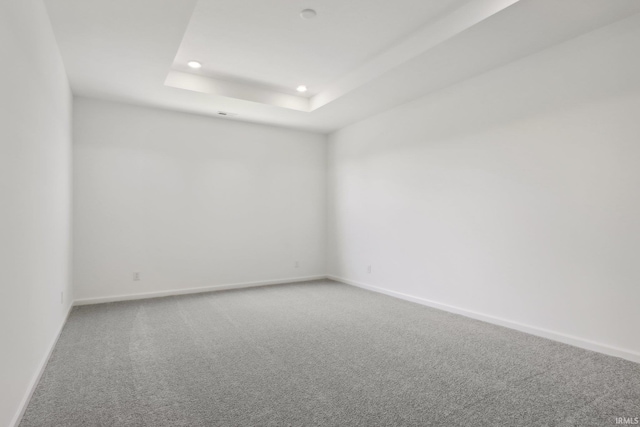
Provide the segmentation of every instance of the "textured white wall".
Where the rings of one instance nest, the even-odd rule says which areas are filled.
[[[322,135],[246,123],[225,119],[217,119],[80,98],[76,98],[74,109],[74,283],[77,300],[259,281],[287,279],[325,274],[326,137]],[[140,281],[132,281],[133,272],[141,272]]]
[[[69,269],[70,254],[71,95],[64,69],[44,5],[38,0],[5,0],[0,3],[0,56],[4,59],[0,71],[0,426],[9,426],[15,421],[47,354],[66,316],[72,300]]]
[[[333,275],[375,287],[549,331],[618,350],[640,361],[640,262],[640,78],[640,16],[635,16],[338,131],[329,138],[329,272]]]

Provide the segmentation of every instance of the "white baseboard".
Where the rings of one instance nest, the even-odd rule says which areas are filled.
[[[465,309],[394,291],[335,276],[327,275],[329,279],[412,302],[479,320],[549,339],[585,349],[621,358],[635,362],[640,363],[640,353],[635,352],[627,349],[623,349],[596,342],[590,340],[524,324],[493,316]]]
[[[80,299],[74,301],[74,306],[96,304],[121,301],[144,299],[187,294],[202,293],[234,289],[272,285],[301,282],[316,280],[326,279],[327,275],[319,275],[317,276],[310,276],[262,281],[248,282],[229,284],[217,285],[202,287],[149,292],[103,297]]]
[[[73,304],[70,304],[67,313],[47,351],[40,363],[37,371],[32,378],[28,388],[18,408],[18,410],[9,426],[14,427],[18,427],[22,419],[33,394],[47,365],[50,357],[57,343],[57,342],[73,308]]]

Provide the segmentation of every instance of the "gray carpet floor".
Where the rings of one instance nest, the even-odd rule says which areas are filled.
[[[616,417],[640,417],[640,365],[330,281],[313,282],[76,307],[71,314],[20,426],[477,426],[614,426]]]

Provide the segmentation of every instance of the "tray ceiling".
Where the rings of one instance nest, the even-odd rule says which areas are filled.
[[[640,12],[640,2],[633,0],[422,0],[373,1],[369,0],[274,0],[266,1],[244,0],[225,1],[211,0],[45,0],[74,94],[214,116],[227,111],[227,118],[278,125],[320,132],[330,132],[360,119],[467,79],[585,33]],[[316,9],[317,17],[309,20],[300,19],[299,12],[307,8]],[[191,59],[204,64],[200,70],[192,70],[185,65]],[[301,95],[294,89],[301,84],[308,85],[309,91]]]

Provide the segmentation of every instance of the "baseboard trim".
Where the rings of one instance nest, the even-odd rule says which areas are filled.
[[[216,285],[203,287],[181,289],[131,294],[103,297],[80,299],[74,300],[74,306],[89,305],[113,302],[163,297],[170,296],[203,293],[226,290],[273,285],[301,282],[326,279],[327,275],[318,275],[316,276],[310,276],[262,281],[246,282],[231,284]]]
[[[59,338],[73,308],[73,303],[69,305],[69,306],[65,317],[58,330],[43,359],[41,360],[40,365],[36,373],[32,378],[26,393],[21,402],[18,410],[9,426],[14,427],[18,427],[24,415],[30,401],[43,374]]]
[[[536,327],[485,314],[449,305],[371,285],[332,275],[328,275],[326,278],[339,282],[416,303],[441,310],[505,327],[549,339],[585,349],[621,358],[638,363],[640,363],[640,353],[625,349],[615,347],[570,335],[554,331]]]

